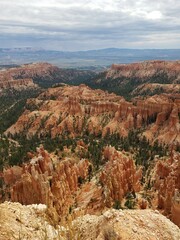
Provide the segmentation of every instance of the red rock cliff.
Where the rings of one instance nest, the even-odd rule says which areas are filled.
[[[157,160],[156,164],[153,171],[152,172],[151,183],[153,187],[153,190],[155,198],[155,205],[158,209],[162,210],[163,214],[170,217],[179,227],[180,225],[180,219],[179,215],[180,211],[180,180],[179,182],[180,176],[180,154],[178,153],[172,152],[171,156],[167,159],[163,160]]]
[[[174,96],[170,95],[156,95],[143,100],[136,100],[132,103],[126,101],[121,97],[114,94],[110,94],[101,90],[93,90],[84,85],[76,86],[66,86],[49,89],[40,95],[35,99],[28,100],[27,105],[27,110],[20,117],[17,122],[6,131],[12,134],[17,133],[26,132],[28,137],[32,136],[36,133],[39,135],[48,133],[50,132],[52,137],[53,137],[64,132],[71,134],[72,137],[76,135],[82,135],[84,131],[89,131],[90,133],[99,134],[100,131],[103,136],[109,133],[120,133],[123,137],[127,135],[129,130],[144,127],[144,135],[151,141],[158,140],[167,144],[180,144],[180,125],[179,121],[180,103],[178,100],[179,95]]]

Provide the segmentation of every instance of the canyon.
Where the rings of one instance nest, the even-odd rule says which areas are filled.
[[[45,204],[48,208],[49,214],[51,218],[55,218],[57,223],[66,221],[68,215],[74,220],[87,214],[98,215],[112,208],[121,209],[141,209],[143,215],[144,209],[151,209],[155,210],[171,219],[176,225],[180,226],[179,212],[180,212],[179,184],[180,170],[180,154],[173,151],[171,157],[157,158],[152,162],[151,170],[146,176],[145,184],[142,183],[142,166],[136,166],[132,156],[129,153],[117,151],[114,147],[104,147],[103,154],[104,163],[97,172],[89,159],[79,157],[80,150],[87,151],[87,146],[80,141],[73,154],[71,148],[65,148],[57,154],[53,153],[48,153],[41,145],[35,153],[28,153],[30,160],[21,166],[14,166],[9,168],[5,168],[1,176],[5,184],[3,189],[5,198],[14,202],[18,202],[24,205],[37,204]]]
[[[180,73],[180,60],[174,61],[164,61],[156,60],[154,61],[147,61],[128,64],[114,64],[108,69],[106,71],[102,72],[91,80],[89,81],[88,86],[95,88],[99,88],[113,92],[126,97],[130,98],[141,95],[142,96],[146,96],[163,93],[179,93]]]
[[[34,63],[0,71],[0,87],[1,91],[12,89],[22,92],[27,89],[31,91],[37,90],[36,95],[23,97],[23,104],[20,108],[16,121],[3,129],[0,138],[0,148],[3,158],[0,159],[0,202],[5,202],[0,204],[0,239],[11,239],[26,238],[40,239],[48,236],[48,239],[97,239],[101,240],[110,239],[171,239],[178,240],[180,236],[179,228],[180,224],[180,112],[180,62],[150,61],[125,65],[113,65],[107,70],[96,75],[86,72],[60,69],[47,63]],[[76,82],[76,76],[83,84],[76,86],[70,84]],[[13,100],[7,108],[11,110],[15,104]],[[12,231],[7,230],[11,220]],[[116,88],[119,94],[111,93]],[[3,109],[3,114],[8,111]]]
[[[26,205],[31,204],[46,204],[49,208],[54,210],[61,219],[61,220],[69,214],[69,212],[74,210],[74,214],[87,213],[98,213],[106,207],[112,207],[116,200],[121,201],[126,195],[128,193],[133,191],[136,192],[140,191],[140,187],[141,169],[137,169],[132,159],[111,147],[107,147],[104,151],[104,156],[107,162],[103,167],[97,176],[93,177],[91,172],[93,168],[92,163],[87,159],[82,159],[72,155],[66,148],[64,151],[67,157],[61,157],[61,159],[56,155],[50,154],[41,146],[27,164],[25,163],[22,167],[16,166],[6,169],[4,169],[3,178],[6,186],[5,191],[9,192],[11,196],[10,199],[14,202],[19,202]]]
[[[53,64],[45,63],[32,63],[30,64],[24,64],[18,67],[4,68],[0,70],[0,91],[4,90],[15,89],[21,92],[24,88],[25,89],[37,88],[37,86],[44,87],[51,86],[54,84],[62,82],[78,82],[79,79],[87,78],[88,79],[95,75],[96,74],[90,71],[84,71],[73,69],[62,69],[52,65]]]
[[[86,131],[92,134],[98,135],[100,133],[104,136],[108,134],[118,133],[122,136],[127,136],[129,129],[143,129],[142,133],[149,141],[153,142],[157,140],[162,143],[170,145],[179,146],[180,142],[180,126],[179,119],[180,105],[179,94],[175,95],[170,94],[154,95],[143,100],[137,98],[132,102],[127,102],[123,97],[100,90],[93,90],[85,85],[77,86],[61,85],[61,87],[51,88],[39,95],[37,98],[27,100],[26,109],[15,124],[6,130],[6,134],[12,134],[11,135],[23,133],[29,138],[35,135],[42,136],[48,133],[50,134],[52,138],[61,134],[67,133],[72,137],[79,135],[83,135]]]
[[[114,78],[125,77],[129,79],[137,79],[136,81],[146,82],[148,81],[152,81],[153,77],[155,77],[156,75],[157,80],[153,80],[158,82],[159,80],[157,77],[163,74],[168,77],[166,78],[173,83],[179,83],[180,79],[180,61],[161,61],[155,60],[157,61],[145,61],[141,63],[123,64],[113,64],[110,69],[106,74],[106,78]]]

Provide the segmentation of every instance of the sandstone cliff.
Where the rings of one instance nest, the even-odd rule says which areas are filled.
[[[141,85],[140,85],[131,92],[132,96],[145,95],[152,95],[164,92],[165,93],[173,94],[180,93],[180,84],[168,84],[152,83],[145,83]]]
[[[107,206],[112,207],[112,203],[116,203],[114,202],[117,201],[121,202],[124,197],[125,197],[127,193],[139,192],[141,188],[140,181],[140,180],[142,176],[141,168],[137,169],[132,158],[130,157],[125,156],[122,152],[116,151],[114,147],[106,147],[104,150],[104,157],[107,162],[104,166],[101,173],[100,174],[100,181],[104,188],[104,194],[106,197],[105,199]]]
[[[12,89],[19,90],[19,91],[27,89],[36,88],[38,87],[36,83],[35,85],[32,80],[33,79],[18,79],[16,80],[7,80],[3,81],[5,80],[0,81],[0,87],[1,91],[4,90],[8,89]]]
[[[153,77],[157,77],[161,75],[162,74],[167,77],[170,78],[172,83],[179,83],[180,79],[180,61],[161,61],[155,60],[157,61],[146,61],[141,63],[137,63],[127,64],[126,65],[122,64],[113,64],[109,71],[107,73],[106,77],[108,78],[110,77],[117,78],[122,76],[126,78],[138,79],[140,81],[144,82],[153,78]],[[155,79],[156,82],[159,79]]]
[[[127,102],[123,98],[112,93],[110,94],[101,90],[93,90],[84,85],[76,86],[70,86],[66,85],[62,87],[52,88],[39,95],[39,98],[28,100],[25,112],[20,117],[17,122],[6,131],[6,133],[25,133],[29,137],[33,136],[34,134],[43,135],[50,133],[52,137],[60,134],[67,133],[73,137],[79,135],[83,135],[85,131],[97,135],[101,132],[104,137],[107,134],[118,133],[122,136],[127,136],[129,130],[144,128],[144,135],[152,142],[156,140],[156,139],[163,143],[170,144],[180,144],[180,128],[179,117],[180,107],[179,94],[175,95],[168,94],[160,95],[155,95],[146,99],[136,99],[132,102]]]
[[[7,69],[2,69],[0,72],[0,90],[9,89],[23,90],[24,88],[37,87],[36,83],[37,84],[43,86],[51,86],[56,83],[65,82],[70,82],[77,81],[77,82],[84,78],[89,78],[94,75],[94,73],[89,71],[84,71],[69,69],[61,69],[48,63],[34,63],[30,64],[25,64],[18,67],[11,68]]]
[[[157,61],[147,61],[128,64],[114,64],[106,71],[100,74],[89,82],[89,86],[96,88],[100,88],[117,93],[126,97],[139,96],[139,94],[146,95],[144,96],[151,95],[162,93],[179,93],[180,75],[180,61],[161,61],[155,60]]]
[[[180,180],[179,182],[180,176],[180,154],[175,152],[172,152],[170,157],[161,160],[157,159],[154,167],[151,171],[150,183],[152,187],[152,196],[154,196],[154,198],[152,202],[154,206],[162,211],[162,213],[170,217],[180,228]]]

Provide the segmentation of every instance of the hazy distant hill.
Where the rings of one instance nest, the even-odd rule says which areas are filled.
[[[112,48],[97,50],[71,52],[55,51],[39,49],[27,48],[15,48],[13,49],[8,48],[4,49],[0,49],[0,65],[9,64],[20,64],[34,62],[41,62],[39,61],[48,62],[54,64],[60,67],[76,68],[94,69],[100,69],[110,65],[114,63],[129,63],[142,61],[147,60],[178,60],[180,55],[180,49],[124,49]]]

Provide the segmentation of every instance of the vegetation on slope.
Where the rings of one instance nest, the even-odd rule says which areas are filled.
[[[29,98],[36,97],[40,92],[40,90],[38,89],[35,89],[31,90],[18,91],[14,90],[6,90],[2,96],[0,96],[0,134],[1,134],[9,127],[16,122],[19,116],[23,113],[25,104],[26,104],[26,100]]]
[[[32,139],[27,139],[25,135],[15,135],[14,138],[19,143],[20,147],[13,148],[12,154],[10,155],[8,159],[6,157],[6,163],[10,165],[18,165],[23,162],[28,160],[27,156],[27,152],[31,151],[35,151],[36,147],[43,143],[44,148],[50,152],[58,151],[62,151],[64,147],[70,148],[73,153],[77,146],[77,141],[82,140],[87,146],[87,151],[79,152],[81,158],[87,158],[91,160],[95,168],[98,169],[104,162],[102,155],[103,150],[105,146],[109,145],[113,146],[118,150],[129,152],[133,154],[136,160],[136,164],[144,166],[145,171],[147,169],[151,160],[153,160],[155,155],[164,156],[168,154],[168,147],[161,145],[156,142],[152,145],[147,141],[145,137],[142,137],[140,131],[133,130],[129,132],[128,137],[122,137],[117,134],[107,135],[102,138],[101,135],[97,136],[86,134],[82,136],[71,138],[65,135],[58,136],[52,139],[49,134],[40,138],[36,135],[31,138]],[[8,145],[5,147],[8,148]]]
[[[89,81],[84,82],[91,87],[95,89],[99,88],[103,90],[107,90],[109,92],[113,92],[124,97],[125,99],[130,100],[132,97],[132,92],[143,83],[147,84],[148,83],[149,83],[169,84],[173,83],[173,77],[168,76],[167,72],[160,71],[160,72],[157,71],[154,75],[147,77],[143,79],[140,77],[131,77],[121,76],[117,77],[111,76],[113,77],[107,77],[107,72],[104,72],[100,73]],[[158,89],[153,91],[143,92],[142,95],[145,96],[150,96],[156,94],[160,94],[164,92],[164,88],[160,88]],[[134,96],[138,96],[138,91],[136,95],[135,93]]]

